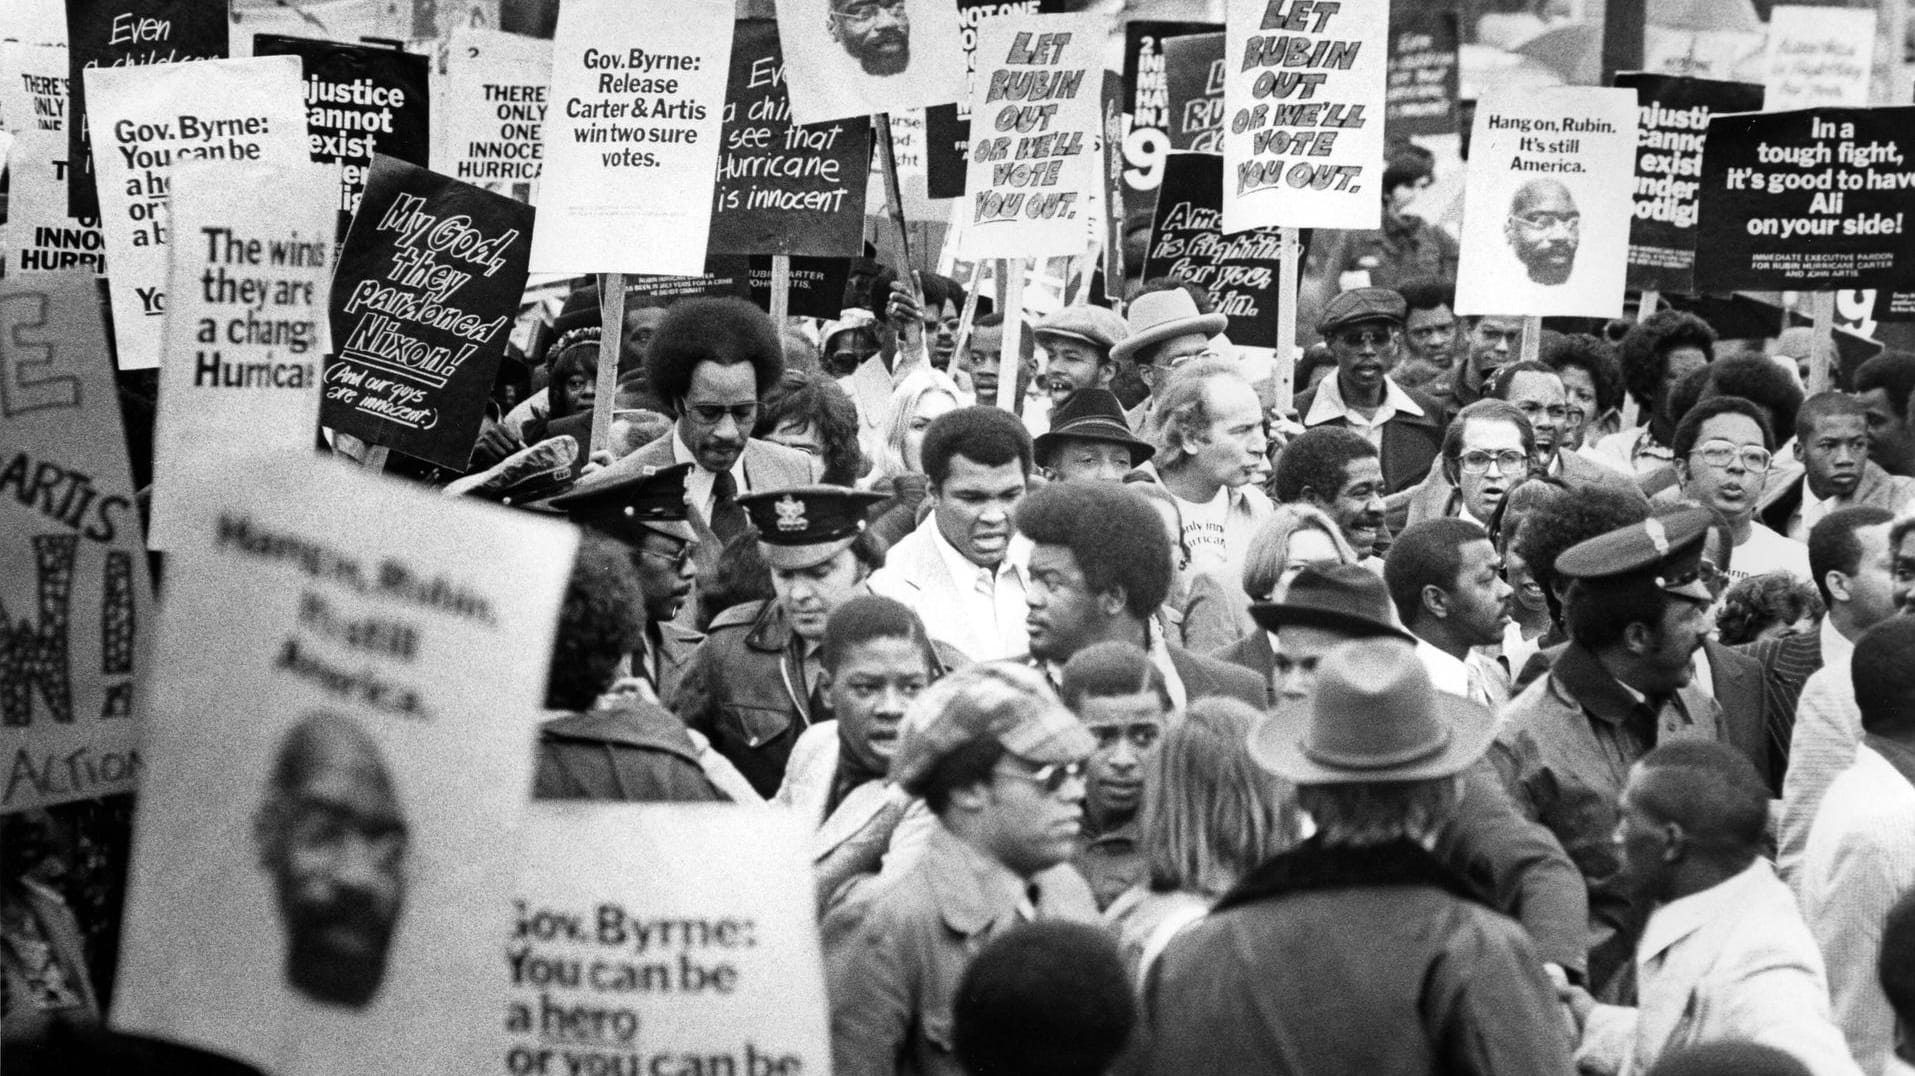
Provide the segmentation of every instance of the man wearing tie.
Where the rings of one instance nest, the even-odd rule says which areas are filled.
[[[1438,690],[1466,698],[1493,711],[1507,701],[1499,677],[1489,674],[1488,659],[1476,648],[1500,642],[1509,620],[1508,603],[1513,591],[1501,575],[1501,562],[1485,531],[1470,519],[1438,518],[1413,524],[1399,535],[1386,556],[1384,576],[1394,605],[1403,624],[1417,638],[1416,651]]]

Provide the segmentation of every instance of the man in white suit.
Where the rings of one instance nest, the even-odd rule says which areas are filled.
[[[1635,1076],[1650,1070],[1661,1056],[1689,1046],[1734,1039],[1771,1046],[1799,1060],[1813,1076],[1861,1076],[1833,1019],[1822,958],[1791,893],[1763,856],[1769,792],[1751,762],[1733,747],[1712,741],[1675,740],[1648,752],[1632,769],[1621,799],[1621,817],[1615,836],[1628,884],[1655,906],[1636,949],[1637,1007],[1598,1005],[1577,988],[1563,991],[1583,1028],[1577,1067],[1596,1076]]]

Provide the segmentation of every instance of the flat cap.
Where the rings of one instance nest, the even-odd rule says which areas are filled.
[[[1125,319],[1110,309],[1092,305],[1074,305],[1066,307],[1039,320],[1033,330],[1034,336],[1040,338],[1046,336],[1061,337],[1087,343],[1108,354],[1114,345],[1129,335],[1129,327]]]
[[[1376,287],[1363,287],[1345,291],[1336,296],[1325,306],[1317,326],[1319,335],[1325,335],[1342,326],[1363,321],[1386,320],[1401,326],[1407,315],[1407,304],[1399,293],[1391,289]]]
[[[1665,592],[1705,602],[1714,600],[1701,575],[1705,536],[1715,520],[1714,514],[1706,508],[1686,507],[1654,515],[1640,522],[1585,540],[1558,555],[1554,571],[1566,577],[1587,582],[1620,581],[1646,575]]]
[[[692,464],[676,464],[665,467],[640,467],[599,483],[583,481],[570,491],[545,503],[551,508],[564,512],[574,523],[607,532],[628,542],[637,538],[629,529],[633,524],[689,543],[697,538],[690,524],[684,484]]]
[[[891,762],[890,777],[912,795],[922,794],[922,783],[942,758],[973,740],[995,739],[1007,752],[1028,763],[1039,765],[1076,762],[1088,758],[1096,749],[1095,735],[1061,702],[1037,670],[1005,662],[973,664],[950,674],[919,694],[905,715],[897,749]]]
[[[744,509],[758,533],[761,550],[767,563],[774,569],[796,570],[819,564],[851,545],[866,528],[869,507],[886,499],[884,494],[831,485],[811,485],[750,493],[738,497],[739,506]]]

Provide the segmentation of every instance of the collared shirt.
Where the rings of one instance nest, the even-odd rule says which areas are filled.
[[[1089,832],[1090,820],[1087,812],[1085,819],[1086,830],[1080,839],[1079,852],[1071,862],[1088,884],[1100,910],[1106,909],[1122,894],[1144,879],[1146,867],[1141,844],[1138,818],[1134,816],[1122,825],[1096,833]]]
[[[715,473],[704,469],[683,439],[676,422],[673,428],[673,453],[675,462],[695,464],[686,477],[687,503],[707,520],[711,517]],[[738,494],[750,491],[744,465],[744,455],[742,450],[730,469]]]
[[[1479,704],[1494,710],[1507,700],[1499,697],[1496,682],[1485,666],[1486,657],[1472,650],[1467,659],[1460,660],[1418,637],[1415,650],[1438,690]]]
[[[1339,378],[1333,374],[1319,382],[1309,412],[1303,419],[1303,426],[1312,427],[1341,419],[1381,450],[1384,425],[1399,413],[1422,416],[1426,413],[1391,377],[1384,376],[1384,392],[1379,405],[1373,414],[1368,417],[1346,404],[1341,394]]]
[[[1013,535],[1001,560],[993,567],[978,566],[953,546],[932,522],[932,543],[953,581],[960,602],[966,611],[962,620],[979,626],[972,636],[995,639],[995,652],[966,652],[966,656],[979,661],[997,660],[1029,653],[1029,643],[1025,620],[1027,614],[1025,566],[1028,562],[1030,542],[1021,535]]]
[[[1854,644],[1834,628],[1832,616],[1825,616],[1820,631],[1823,665],[1807,679],[1798,700],[1778,822],[1777,863],[1782,877],[1801,892],[1801,869],[1808,838],[1824,796],[1834,780],[1854,763],[1862,731],[1850,673]]]

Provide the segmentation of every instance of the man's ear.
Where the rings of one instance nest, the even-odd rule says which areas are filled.
[[[1655,650],[1660,642],[1660,633],[1655,626],[1636,620],[1626,626],[1622,639],[1623,643],[1632,654],[1640,655]]]
[[[1805,453],[1804,446],[1800,438],[1793,438],[1791,441],[1791,449],[1793,458],[1799,462],[1805,461]]]
[[[1308,484],[1299,489],[1298,499],[1303,503],[1322,509],[1328,509],[1328,503]]]
[[[1098,607],[1105,616],[1114,618],[1119,615],[1126,609],[1128,597],[1126,591],[1123,587],[1119,586],[1099,593],[1097,597]]]
[[[1420,592],[1420,603],[1424,611],[1439,619],[1447,619],[1450,603],[1450,596],[1443,588],[1433,585],[1426,585]]]
[[[1685,487],[1691,481],[1691,473],[1687,459],[1676,459],[1673,463],[1680,487]]]
[[[1838,571],[1830,571],[1825,574],[1823,581],[1829,592],[1831,598],[1844,602],[1852,601],[1854,597],[1850,577],[1845,573]]]
[[[1685,857],[1688,841],[1686,833],[1678,823],[1666,822],[1659,828],[1663,846],[1661,858],[1665,863],[1673,863]]]

